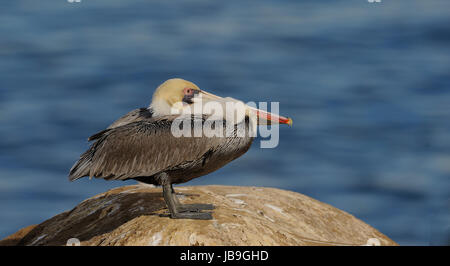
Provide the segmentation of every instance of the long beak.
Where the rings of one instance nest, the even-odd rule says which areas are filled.
[[[201,89],[200,93],[202,97],[202,100],[211,101],[216,101],[223,102],[224,100],[224,98],[202,90]]]
[[[258,109],[248,106],[247,107],[248,109],[255,113],[258,119],[258,125],[262,125],[283,124],[287,124],[292,127],[293,122],[291,118],[289,118],[271,113]]]
[[[249,110],[248,115],[256,114],[258,121],[257,125],[285,124],[287,124],[291,127],[293,122],[291,118],[289,118],[271,113],[245,105],[245,107]],[[225,98],[212,94],[202,90],[201,92],[203,100],[210,101],[224,102],[229,101],[239,101],[229,97]]]

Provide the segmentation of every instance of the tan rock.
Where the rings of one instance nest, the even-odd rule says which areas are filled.
[[[60,214],[36,226],[28,227],[0,241],[0,245],[65,245],[70,238],[78,238],[82,245],[364,245],[368,243],[374,245],[397,245],[393,241],[375,229],[349,214],[331,206],[298,193],[273,188],[217,186],[176,187],[181,203],[213,203],[216,207],[212,220],[177,220],[164,216],[167,212],[160,188],[152,188],[140,185],[133,185],[113,189],[84,201],[71,210]]]
[[[15,233],[1,240],[0,241],[0,246],[10,246],[17,245],[19,241],[33,229],[38,225],[31,225],[21,229]]]

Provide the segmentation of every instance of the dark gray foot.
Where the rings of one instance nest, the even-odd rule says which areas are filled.
[[[208,212],[202,212],[199,210],[210,210],[214,208],[214,206],[210,204],[185,204],[187,205],[180,204],[177,198],[174,193],[173,187],[169,182],[167,174],[161,173],[159,177],[162,182],[164,199],[166,203],[170,213],[170,217],[174,219],[187,219],[212,220],[212,214]]]
[[[212,215],[211,213],[203,212],[181,212],[179,213],[174,213],[169,216],[174,219],[192,219],[205,220],[209,220],[213,219]]]
[[[176,207],[178,212],[198,212],[202,210],[211,210],[215,209],[215,206],[212,204],[181,204]]]

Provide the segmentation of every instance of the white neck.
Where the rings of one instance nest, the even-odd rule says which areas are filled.
[[[155,99],[157,100],[153,100],[149,107],[150,108],[152,109],[154,117],[155,116],[171,115],[171,108],[169,104],[164,100],[160,99]]]

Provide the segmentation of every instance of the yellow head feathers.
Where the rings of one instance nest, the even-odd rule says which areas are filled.
[[[193,83],[179,78],[174,78],[166,81],[158,87],[153,95],[152,101],[159,101],[164,100],[169,106],[173,106],[176,103],[182,101],[184,94],[183,90],[186,88],[190,88],[192,89],[199,90],[199,87]]]

